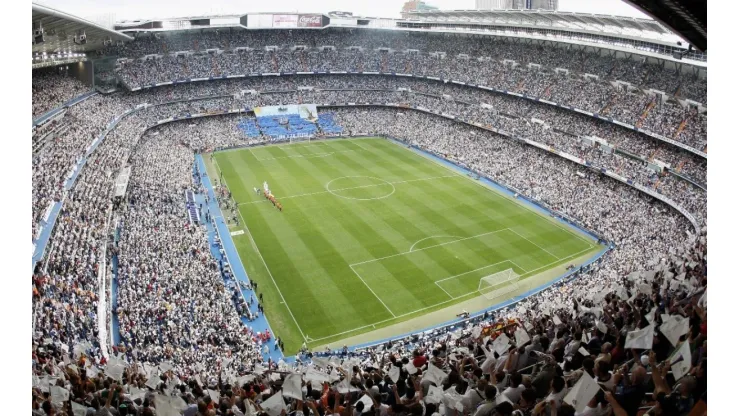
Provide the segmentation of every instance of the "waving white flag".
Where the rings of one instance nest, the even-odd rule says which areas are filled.
[[[600,389],[598,384],[587,372],[583,372],[583,374],[573,388],[568,392],[563,401],[574,407],[577,413],[583,412],[587,405]]]
[[[526,331],[522,328],[520,327],[518,328],[517,328],[514,335],[515,335],[516,344],[517,348],[518,348],[524,345],[531,340],[530,339],[530,338]]]
[[[644,328],[634,331],[628,332],[625,341],[625,349],[651,349],[653,344],[654,330],[654,326],[651,324]]]
[[[283,382],[282,387],[283,392],[284,396],[295,399],[299,400],[303,399],[301,387],[301,376],[298,374],[288,374]]]
[[[438,386],[441,386],[443,381],[447,376],[442,370],[432,364],[429,364],[429,368],[427,370],[424,374],[422,380],[428,380],[434,383]]]
[[[280,391],[270,397],[260,405],[270,416],[279,416],[284,409],[287,413],[287,407],[283,398],[282,392]]]

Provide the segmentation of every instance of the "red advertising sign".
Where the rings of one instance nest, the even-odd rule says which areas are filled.
[[[298,27],[322,27],[322,15],[299,15],[298,23]]]

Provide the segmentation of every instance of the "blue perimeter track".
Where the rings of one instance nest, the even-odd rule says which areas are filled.
[[[196,204],[203,204],[202,219],[205,215],[205,209],[216,222],[216,229],[210,221],[203,221],[207,229],[209,245],[214,258],[229,264],[236,279],[242,282],[249,283],[249,279],[240,257],[233,242],[229,229],[225,222],[209,177],[201,154],[195,154],[195,167],[206,190],[209,198],[207,204],[204,195],[195,193]],[[264,332],[268,330],[273,335],[267,344],[269,348],[269,354],[262,354],[265,360],[270,358],[277,363],[281,360],[292,361],[292,359],[286,359],[281,351],[275,349],[276,334],[271,328],[265,315],[261,313],[257,319],[250,321],[243,317],[241,319],[243,324],[256,332]],[[243,297],[248,300],[252,296],[257,300],[257,294],[252,290],[247,290],[240,287]],[[220,248],[216,243],[216,235],[220,239],[224,254],[221,253]],[[257,301],[249,308],[253,313],[257,311]]]

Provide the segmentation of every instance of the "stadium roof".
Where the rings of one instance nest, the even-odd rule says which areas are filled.
[[[103,41],[110,39],[115,42],[133,40],[130,36],[121,33],[101,26],[81,18],[40,4],[32,3],[32,20],[34,29],[41,25],[45,32],[45,42],[37,44],[32,43],[32,53],[39,52],[45,52],[49,53],[66,51],[75,52],[84,52],[101,48]],[[86,44],[80,45],[74,41],[75,36],[84,31],[87,39]]]
[[[707,45],[707,4],[706,0],[627,0],[633,4],[644,12],[670,27],[700,51],[705,52]]]
[[[673,31],[655,20],[620,16],[537,10],[431,10],[408,12],[408,19],[434,23],[479,24],[484,25],[535,27],[590,33],[596,33],[605,35],[634,37],[652,41],[669,42],[675,45],[676,41],[681,40]]]

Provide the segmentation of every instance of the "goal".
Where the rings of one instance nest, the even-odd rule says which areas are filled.
[[[291,136],[289,139],[290,143],[306,142],[310,142],[312,138],[313,137],[309,135],[307,136]]]
[[[518,289],[519,285],[518,283],[519,275],[514,272],[513,269],[508,269],[484,277],[480,279],[478,291],[485,297],[490,300],[494,299],[500,296],[508,294]]]

